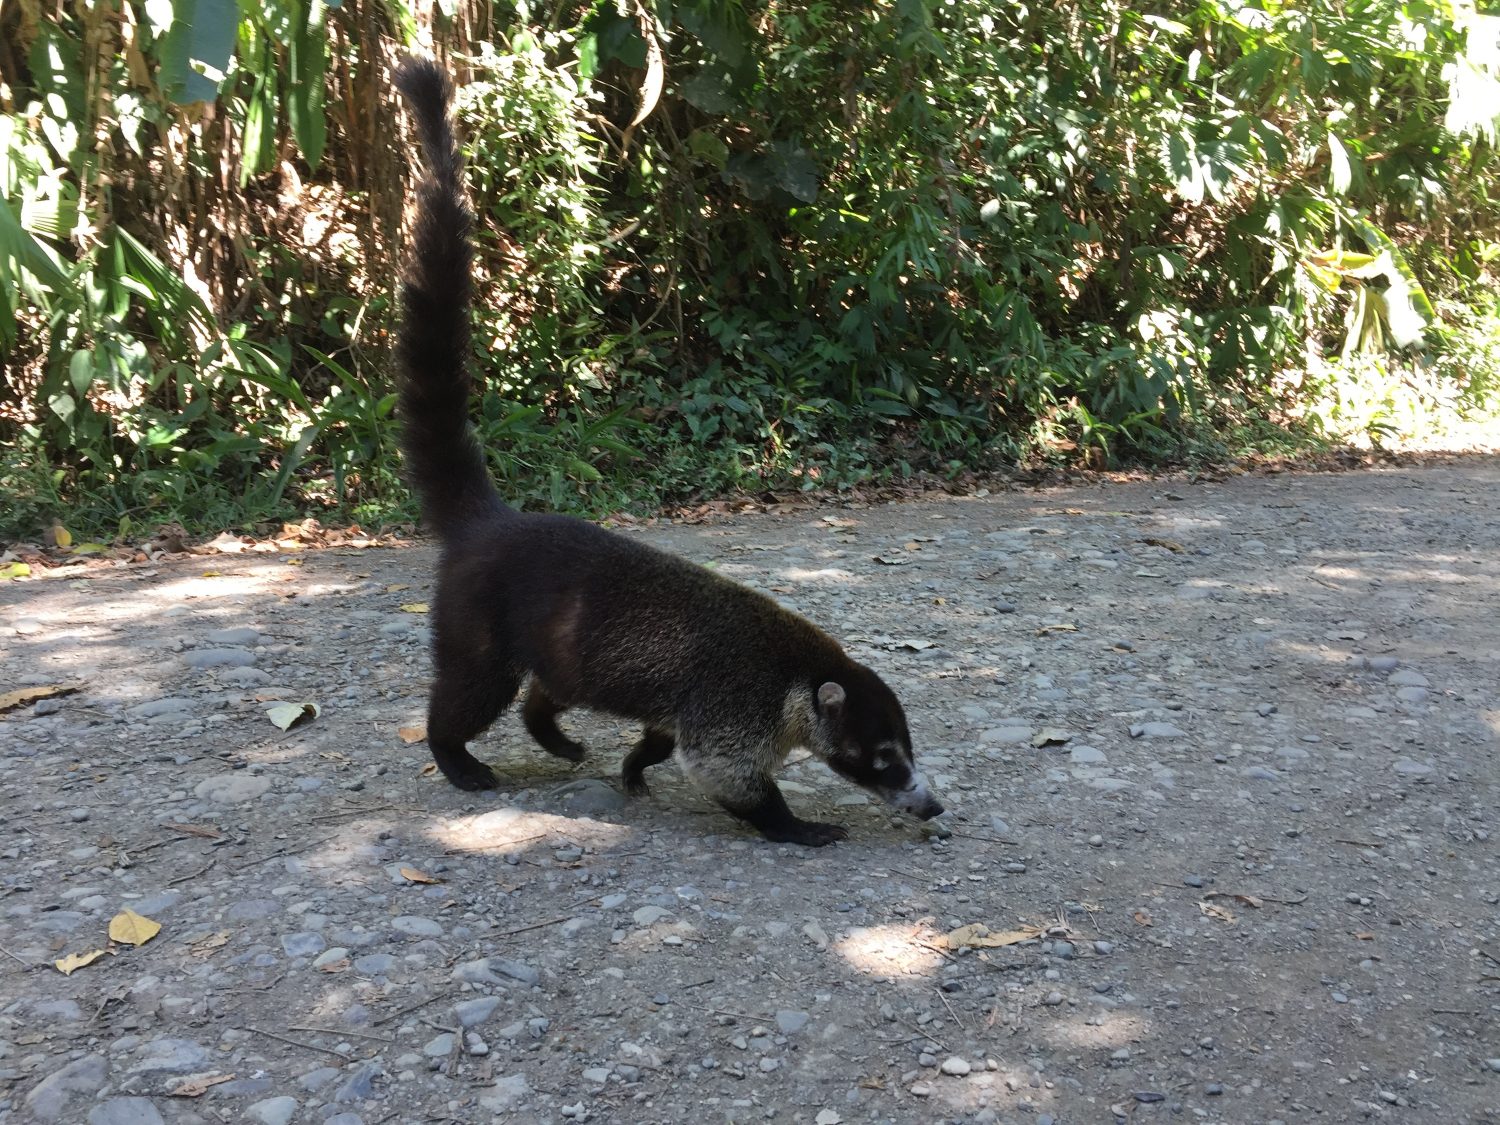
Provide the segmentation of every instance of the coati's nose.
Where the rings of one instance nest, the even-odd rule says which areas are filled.
[[[916,815],[925,820],[932,819],[943,814],[945,810],[941,803],[934,798],[929,797],[927,801],[916,811]]]

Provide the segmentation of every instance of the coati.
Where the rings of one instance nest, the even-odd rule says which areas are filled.
[[[530,676],[522,714],[525,728],[547,752],[578,763],[586,749],[560,731],[555,718],[568,708],[584,706],[644,723],[644,734],[623,762],[623,783],[632,795],[646,792],[644,770],[677,754],[683,770],[706,795],[772,840],[821,847],[848,835],[840,825],[803,821],[789,809],[774,777],[790,749],[803,745],[840,774],[900,809],[927,819],[943,812],[914,763],[907,721],[896,697],[876,673],[850,659],[827,633],[764,596],[695,564],[569,516],[521,513],[502,502],[487,470],[484,453],[468,421],[472,218],[462,189],[463,164],[448,111],[452,92],[447,76],[431,62],[411,59],[396,73],[426,154],[427,169],[417,188],[413,233],[402,285],[402,316],[397,345],[403,453],[425,522],[440,538],[441,555],[432,615],[435,678],[429,702],[428,742],[437,765],[452,784],[466,790],[492,788],[497,780],[465,747],[507,708]]]

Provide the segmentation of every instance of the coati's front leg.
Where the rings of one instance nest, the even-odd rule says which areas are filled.
[[[622,767],[622,780],[627,793],[633,796],[644,796],[649,792],[644,776],[644,770],[665,761],[670,758],[675,747],[675,738],[673,734],[647,728],[639,741],[625,757]]]
[[[458,788],[471,791],[496,788],[497,780],[490,767],[472,756],[466,749],[466,743],[485,730],[514,699],[519,683],[519,674],[507,681],[507,676],[490,674],[489,670],[451,660],[442,661],[430,694],[428,711],[427,742],[436,764],[449,782]]]
[[[545,690],[537,678],[532,676],[523,708],[523,720],[525,727],[539,745],[551,754],[575,763],[583,761],[587,749],[579,743],[567,737],[556,724],[556,716],[566,710],[564,706],[556,702]]]
[[[817,847],[825,846],[848,836],[847,830],[840,825],[800,820],[789,808],[772,774],[764,770],[764,763],[740,745],[705,751],[685,739],[680,756],[684,770],[703,791],[732,815],[752,825],[768,840]]]

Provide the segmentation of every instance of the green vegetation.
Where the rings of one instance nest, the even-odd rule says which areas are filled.
[[[200,530],[325,508],[364,521],[403,511],[386,363],[407,157],[383,68],[428,35],[457,61],[480,232],[483,305],[475,334],[476,416],[508,492],[527,503],[594,511],[736,489],[819,487],[1036,460],[1092,464],[1223,456],[1245,435],[1386,435],[1407,426],[1399,388],[1416,384],[1463,407],[1484,407],[1500,378],[1495,141],[1500,118],[1500,20],[1463,3],[1338,0],[1141,6],[1098,0],[1031,6],[956,0],[739,2],[445,3],[429,29],[403,0],[0,0],[0,536],[29,535],[55,518],[97,536],[176,518]]]

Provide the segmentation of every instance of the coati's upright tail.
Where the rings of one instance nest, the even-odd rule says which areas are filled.
[[[406,98],[428,165],[416,191],[416,213],[402,286],[402,314],[397,344],[402,445],[410,483],[419,496],[424,522],[445,540],[479,517],[506,512],[489,474],[483,451],[467,420],[471,385],[467,362],[470,340],[469,316],[472,294],[470,229],[473,221],[463,191],[463,163],[449,114],[452,87],[446,75],[430,60],[409,59],[399,67],[394,80]]]

